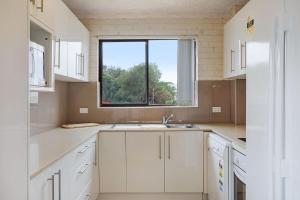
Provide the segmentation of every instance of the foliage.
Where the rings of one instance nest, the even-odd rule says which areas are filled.
[[[143,104],[147,103],[146,99],[147,97],[147,93],[146,88],[147,88],[145,64],[141,63],[130,68],[126,70],[119,67],[111,66],[103,66],[102,86],[102,90],[103,96],[102,103],[109,104]],[[152,62],[149,66],[149,103],[155,105],[155,104],[164,105],[176,105],[176,88],[172,82],[166,82],[161,80],[161,73],[159,70],[157,65]]]

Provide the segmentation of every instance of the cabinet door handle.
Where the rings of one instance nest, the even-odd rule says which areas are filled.
[[[162,146],[161,148],[162,144],[162,137],[160,134],[159,139],[159,157],[160,161],[162,158],[162,153],[161,155],[162,151]]]
[[[241,41],[240,45],[241,53],[240,51],[240,56],[241,62],[240,60],[241,69],[246,69],[246,48],[247,50],[246,46],[247,48],[247,44],[245,41],[244,45]],[[243,62],[243,58],[244,58],[245,62]],[[243,53],[243,48],[244,50],[244,54]],[[244,55],[245,56],[244,57],[242,56]],[[242,64],[245,63],[244,65]]]
[[[88,150],[89,146],[87,145],[81,150],[77,152],[81,154]]]
[[[58,175],[59,183],[58,181],[59,189],[58,187],[59,195],[59,200],[61,200],[61,170],[57,170],[59,171],[57,172],[53,175]]]
[[[59,39],[55,41],[57,42],[55,43],[58,43],[58,49],[55,48],[55,51],[58,51],[57,55],[58,59],[57,58],[57,63],[55,63],[55,68],[56,66],[59,70],[61,66],[60,65],[61,56],[60,58],[61,48],[61,39]],[[55,60],[56,62],[56,57]]]
[[[171,158],[171,137],[169,134],[168,139],[168,157],[170,161]]]
[[[79,56],[76,52],[76,59],[75,57],[76,61],[75,67],[76,69],[76,74],[79,75],[80,73],[78,69],[78,56]]]
[[[54,184],[55,175],[52,175],[50,179],[49,177],[47,180],[52,182],[51,190],[53,191],[51,191],[52,195],[52,200],[55,200],[55,196],[54,192],[55,188],[55,182]]]
[[[85,164],[85,168],[82,169],[77,172],[80,174],[84,174],[87,170],[89,168],[89,164]]]
[[[36,2],[35,1],[35,0],[30,0],[30,1],[34,6]]]
[[[82,74],[80,75],[84,76],[84,72],[85,74],[84,69],[84,54],[82,54],[82,67],[81,65],[82,69]]]
[[[233,59],[234,61],[233,56],[235,52],[235,51],[231,49],[231,72],[234,72],[235,70],[233,67]]]
[[[40,10],[42,12],[44,12],[44,0],[41,0],[41,2],[40,6],[35,7]]]
[[[95,154],[94,159],[94,165],[97,166],[97,142],[96,141],[92,142],[94,143],[95,152],[93,153]]]

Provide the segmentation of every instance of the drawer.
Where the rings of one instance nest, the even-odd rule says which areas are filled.
[[[86,158],[94,155],[95,158],[96,149],[97,151],[96,144],[96,136],[92,138],[85,142],[73,151],[69,156],[69,160],[72,166],[76,166],[81,165],[83,161],[87,159]]]
[[[83,164],[78,167],[75,167],[72,172],[71,175],[70,179],[71,187],[71,194],[72,198],[70,199],[75,199],[80,195],[83,190],[88,184],[90,182],[93,180],[94,173],[94,167],[93,162],[84,162]]]
[[[94,182],[92,180],[91,183],[90,181],[84,190],[79,196],[76,200],[96,200],[98,196],[98,193],[95,193],[94,184],[93,186]]]

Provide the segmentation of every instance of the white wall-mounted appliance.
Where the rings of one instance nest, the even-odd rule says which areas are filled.
[[[232,197],[233,200],[246,200],[246,155],[234,149],[232,151],[232,172],[233,170],[232,176],[233,174],[232,181],[232,185],[231,183],[232,188],[231,188],[233,192],[231,193],[233,194]]]
[[[30,43],[29,56],[29,64],[30,84],[31,86],[44,87],[47,85],[46,78],[45,59],[45,47],[36,43],[31,41]]]
[[[207,171],[208,177],[207,175],[207,180],[208,200],[230,200],[231,191],[230,188],[231,166],[231,143],[223,138],[213,133],[209,133],[208,138]]]

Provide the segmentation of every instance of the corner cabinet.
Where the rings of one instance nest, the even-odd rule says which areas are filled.
[[[164,192],[195,193],[203,193],[203,180],[204,160],[203,156],[204,152],[203,141],[204,136],[202,131],[130,131],[128,132],[101,132],[99,138],[100,142],[99,147],[99,157],[100,161],[99,166],[100,171],[101,193],[160,193]]]
[[[95,136],[87,141],[71,152],[45,169],[40,173],[30,179],[30,200],[35,200],[84,200],[88,199],[93,200],[97,199],[99,192],[98,166],[97,155],[97,137]]]
[[[248,33],[247,28],[247,23],[249,12],[247,5],[241,9],[236,15],[225,24],[224,29],[224,78],[246,78],[247,59],[246,61],[247,42],[249,37],[251,37],[251,33]]]

